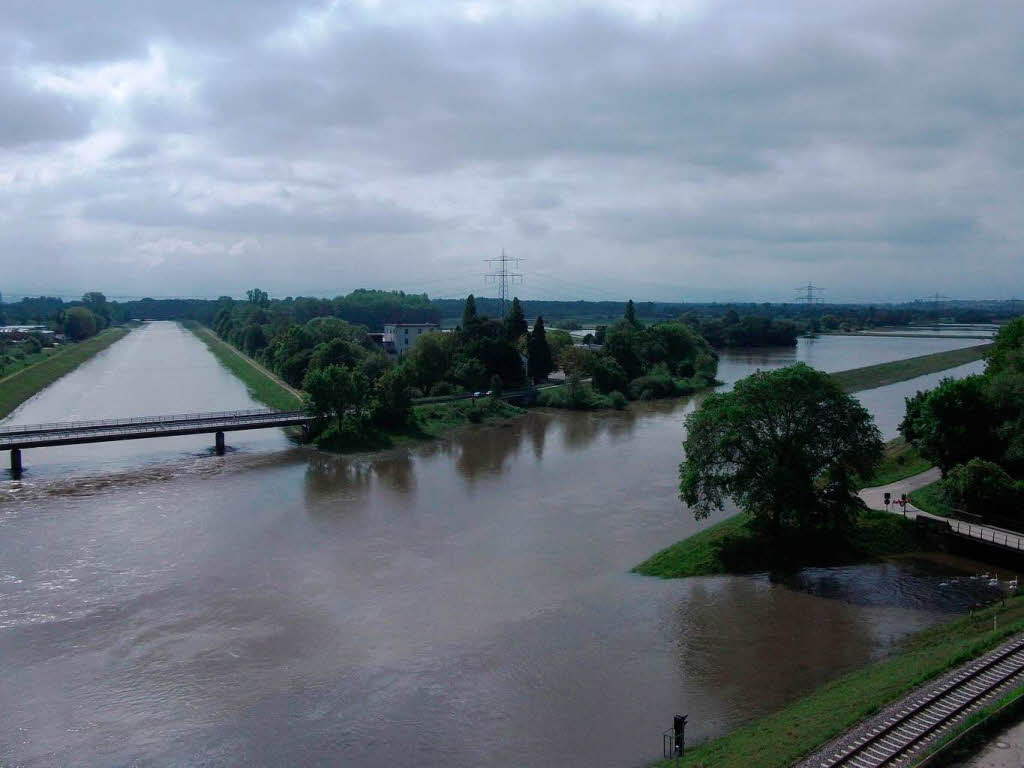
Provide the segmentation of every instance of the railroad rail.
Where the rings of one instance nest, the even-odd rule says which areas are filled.
[[[865,735],[818,763],[819,768],[881,768],[898,766],[923,747],[998,695],[1024,683],[1024,635],[1019,635],[1012,641],[968,664],[938,688],[911,702],[888,717]]]
[[[11,454],[11,471],[16,474],[22,471],[21,450],[28,448],[177,436],[207,433],[215,433],[215,448],[219,453],[225,450],[224,432],[234,431],[308,425],[312,418],[306,411],[278,411],[266,409],[150,416],[116,419],[25,425],[8,425],[0,428],[0,450],[9,450]]]

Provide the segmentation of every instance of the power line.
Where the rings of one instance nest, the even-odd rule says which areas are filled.
[[[497,284],[501,303],[501,318],[506,316],[506,307],[509,296],[509,289],[517,280],[521,285],[523,278],[522,273],[509,271],[509,264],[513,265],[513,269],[518,269],[520,260],[518,257],[508,257],[503,248],[500,257],[485,260],[492,271],[485,275],[486,280]]]
[[[934,294],[923,298],[922,301],[930,301],[932,304],[934,309],[936,310],[940,309],[943,300],[949,300],[951,297],[939,294],[938,291]]]
[[[826,289],[815,286],[810,282],[805,286],[798,287],[794,289],[799,294],[796,299],[796,303],[805,303],[809,308],[815,304],[823,302],[823,298],[819,294]]]

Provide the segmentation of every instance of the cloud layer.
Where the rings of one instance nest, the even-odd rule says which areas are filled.
[[[1017,2],[767,2],[605,3],[248,2],[244,4],[119,0],[96,4],[15,1],[0,5],[0,241],[6,292],[75,292],[96,288],[120,295],[219,295],[260,283],[275,295],[344,293],[356,287],[393,287],[445,296],[485,292],[483,260],[504,249],[523,258],[524,297],[786,300],[809,278],[836,300],[901,300],[939,291],[959,298],[1024,294],[1020,214],[1024,206],[1023,5]]]

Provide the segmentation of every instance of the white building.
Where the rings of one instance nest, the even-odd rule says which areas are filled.
[[[421,334],[438,331],[438,326],[434,324],[405,324],[385,324],[383,339],[385,348],[391,347],[397,356],[402,356],[415,342]]]

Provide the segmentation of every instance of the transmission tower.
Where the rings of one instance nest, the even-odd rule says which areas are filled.
[[[514,270],[519,268],[520,258],[507,256],[503,248],[500,257],[486,259],[491,271],[485,276],[488,281],[497,284],[501,306],[501,317],[505,317],[511,286],[517,282],[522,283],[523,275],[515,271],[510,271],[510,267]]]
[[[931,302],[934,309],[937,310],[941,308],[942,300],[948,300],[950,297],[937,293],[923,298],[922,301],[927,301]]]
[[[819,294],[826,289],[815,286],[810,282],[805,286],[802,286],[795,289],[799,294],[796,299],[796,303],[805,303],[809,308],[816,303],[821,303],[823,300]]]

